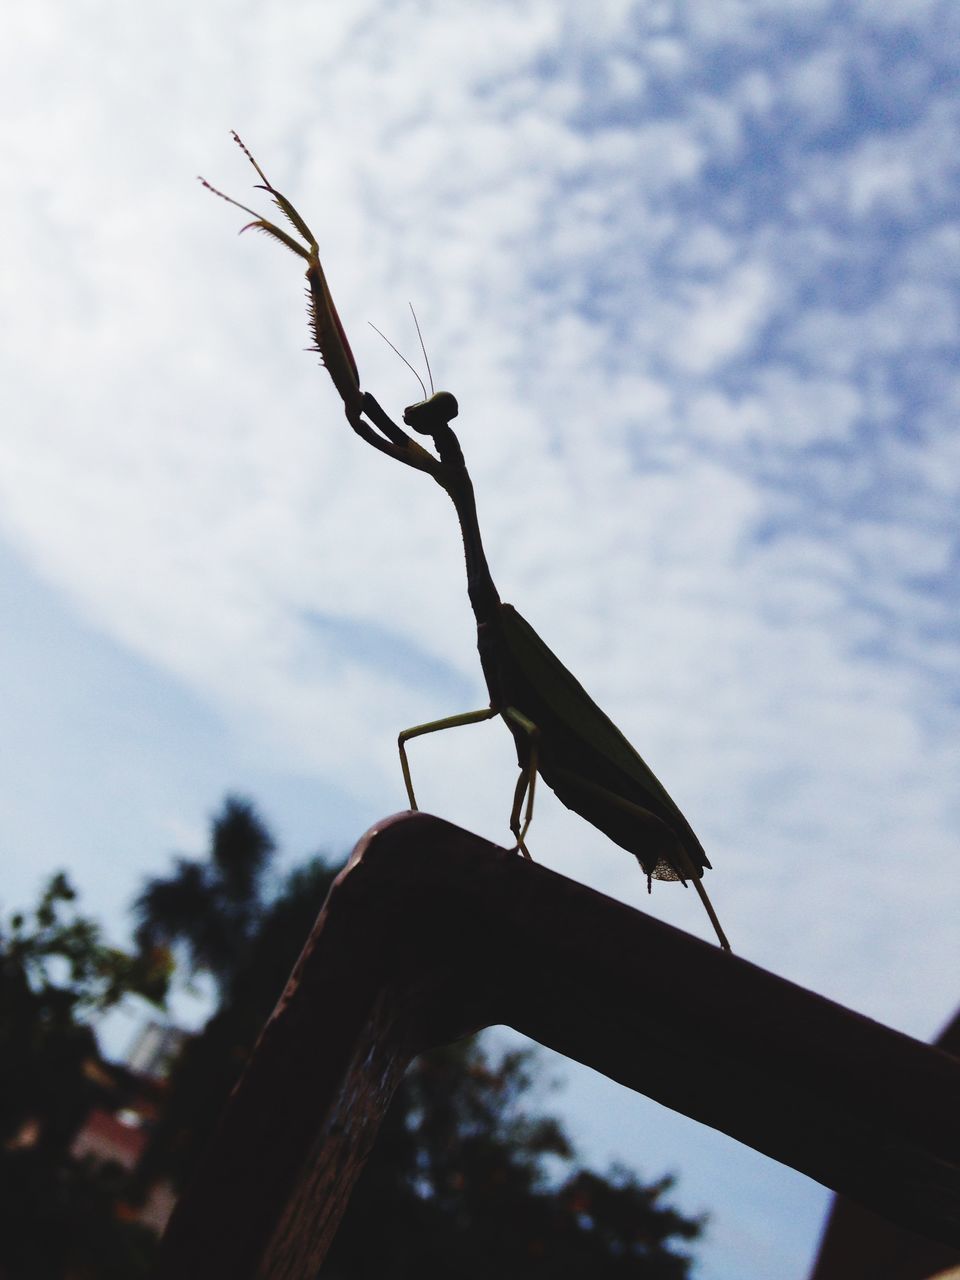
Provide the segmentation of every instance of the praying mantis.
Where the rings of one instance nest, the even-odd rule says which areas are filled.
[[[361,391],[358,369],[323,272],[316,238],[293,204],[273,186],[237,134],[232,134],[261,179],[258,188],[267,192],[296,235],[199,179],[208,190],[254,218],[242,230],[257,228],[305,261],[309,316],[314,345],[342,400],[348,424],[366,443],[397,461],[431,476],[451,498],[460,524],[466,562],[468,597],[476,618],[479,656],[490,699],[488,706],[406,729],[398,735],[401,768],[411,810],[417,809],[406,744],[418,736],[500,717],[513,735],[519,770],[509,821],[517,852],[529,859],[526,837],[532,820],[537,776],[541,777],[563,803],[637,858],[650,886],[651,879],[693,882],[723,949],[731,949],[701,879],[711,864],[689,823],[645,761],[513,606],[501,601],[488,566],[482,542],[473,487],[458,439],[449,424],[459,413],[454,395],[442,390],[404,409],[403,422],[418,434],[432,439],[433,453],[395,423],[370,393]]]

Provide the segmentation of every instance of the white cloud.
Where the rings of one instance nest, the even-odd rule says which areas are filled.
[[[702,377],[716,372],[726,363],[746,356],[770,314],[770,300],[773,289],[768,273],[757,263],[744,263],[737,266],[710,287],[694,286],[684,300],[684,317],[668,348],[670,357],[682,370]]]
[[[845,51],[835,47],[822,47],[792,67],[786,78],[785,89],[786,98],[808,128],[823,130],[837,123],[845,109],[847,88]]]
[[[572,118],[591,90],[586,81],[544,85],[530,70],[540,50],[561,39],[541,7],[526,24],[505,7],[463,47],[453,18],[406,28],[383,15],[359,41],[352,25],[294,8],[264,27],[254,61],[287,95],[255,122],[259,142],[284,135],[296,86],[324,67],[321,103],[265,160],[276,182],[300,179],[319,232],[351,334],[381,298],[422,291],[444,371],[466,389],[464,435],[498,565],[551,611],[570,601],[562,627],[576,634],[578,598],[598,611],[590,631],[619,647],[648,624],[628,597],[657,599],[665,644],[687,648],[701,609],[717,610],[716,591],[690,611],[656,581],[666,568],[682,583],[692,562],[714,562],[713,581],[730,576],[762,508],[734,499],[729,531],[720,536],[725,500],[747,486],[732,470],[717,471],[715,488],[699,488],[688,453],[697,440],[721,451],[796,448],[833,441],[847,446],[877,395],[857,378],[858,361],[947,346],[957,324],[951,295],[919,267],[858,311],[811,307],[789,317],[790,349],[822,367],[817,375],[767,361],[736,391],[717,381],[793,303],[792,267],[807,275],[816,263],[776,258],[774,239],[710,221],[698,205],[687,224],[669,202],[703,178],[705,110],[725,113],[732,138],[740,111],[771,100],[744,90],[772,82],[759,65],[711,100],[692,94],[689,114],[580,134]],[[77,33],[78,57],[58,91],[59,136],[33,94],[34,151],[14,143],[29,200],[14,200],[22,268],[7,272],[6,305],[17,310],[8,383],[21,397],[2,443],[5,527],[91,619],[226,706],[249,709],[304,748],[318,699],[332,699],[337,722],[386,721],[409,696],[365,670],[326,686],[317,672],[286,678],[313,640],[296,615],[331,598],[346,616],[397,619],[420,647],[438,653],[463,633],[459,554],[447,507],[417,476],[395,475],[348,435],[321,374],[288,356],[304,339],[294,296],[296,265],[230,233],[232,217],[187,184],[198,131],[210,127],[204,168],[244,196],[245,163],[217,139],[207,102],[184,148],[175,131],[149,124],[139,138],[129,126],[148,86],[167,78],[173,119],[192,109],[207,28],[199,19],[183,69],[148,56],[166,30],[160,18],[151,32],[127,31],[144,73],[110,65],[95,94],[93,49]],[[864,195],[888,154],[913,196],[900,210],[907,217],[931,187],[913,134],[866,139],[830,179],[856,214],[876,205]],[[869,577],[943,571],[950,550],[943,535],[874,523],[856,536],[875,551],[859,564]],[[831,116],[842,110],[840,51],[826,47],[795,63],[786,92]],[[792,572],[765,590],[798,618],[843,614],[849,584]],[[218,113],[247,69],[252,28],[224,38]],[[598,316],[582,270],[602,269],[607,232],[635,238],[629,257],[614,264]],[[697,51],[670,38],[644,52],[657,74],[683,77]],[[933,493],[945,489],[949,440],[938,436],[912,458]],[[372,381],[407,377],[367,343],[361,360]],[[654,274],[647,254],[675,236],[675,278]],[[544,308],[526,292],[539,272],[556,284],[560,305]],[[33,18],[35,55],[50,73],[58,49]],[[656,356],[702,384],[695,392],[648,368]],[[613,662],[606,677],[614,700],[630,687],[630,663]],[[796,183],[800,194],[832,172],[827,156]],[[345,767],[353,753],[315,746],[319,764]],[[631,471],[648,453],[663,468],[657,481]],[[874,596],[898,611],[910,607],[900,586]],[[871,476],[869,461],[851,457],[845,479]],[[437,68],[436,80],[413,77],[404,61]],[[615,327],[623,315],[633,346],[619,351]],[[467,678],[475,660],[469,649],[452,656]],[[648,556],[656,569],[640,576],[631,566]],[[36,356],[53,348],[52,377]],[[625,84],[624,54],[615,54],[618,83]],[[611,359],[625,371],[602,381]]]

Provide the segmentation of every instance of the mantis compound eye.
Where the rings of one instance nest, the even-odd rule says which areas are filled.
[[[406,408],[403,415],[404,423],[422,434],[432,435],[447,424],[458,415],[458,402],[452,393],[440,390],[427,399]]]

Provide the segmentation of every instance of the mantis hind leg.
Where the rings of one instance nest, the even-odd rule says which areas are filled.
[[[482,710],[463,713],[403,730],[398,737],[398,746],[403,777],[411,809],[416,811],[418,807],[415,797],[405,744],[411,738],[447,729],[482,722],[492,718],[498,713],[494,708],[488,707]]]
[[[695,867],[681,841],[677,837],[675,854],[680,866],[676,869],[683,883],[691,880],[713,926],[722,949],[730,951],[730,946],[708,895],[702,883],[702,870]],[[587,779],[579,777],[566,770],[557,770],[565,779],[609,804],[643,819],[647,823],[659,820],[646,809]]]
[[[716,932],[721,948],[727,951],[731,950],[730,945],[721,926],[711,901],[702,883],[702,870],[698,873],[685,849],[680,845],[680,857],[700,899]]]

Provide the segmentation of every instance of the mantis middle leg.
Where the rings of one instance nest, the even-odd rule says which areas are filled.
[[[525,844],[525,837],[532,820],[536,780],[538,768],[538,747],[540,732],[536,724],[513,707],[508,707],[503,711],[504,718],[514,723],[526,733],[530,740],[530,755],[527,766],[522,770],[516,786],[510,820],[510,828],[517,841],[516,849],[531,861],[532,858]],[[525,794],[527,802],[522,829],[520,825],[520,815]]]

